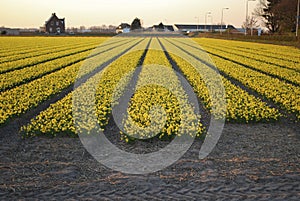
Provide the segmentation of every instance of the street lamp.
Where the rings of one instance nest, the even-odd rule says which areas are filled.
[[[246,15],[245,28],[245,37],[247,35],[247,31],[248,21],[248,5],[249,1],[257,1],[255,0],[246,0]]]
[[[199,16],[194,18],[197,19],[197,31],[199,31]]]
[[[223,17],[224,13],[223,15],[224,11],[225,10],[229,10],[229,8],[222,8],[221,22],[220,34],[222,35],[223,21]]]
[[[213,32],[213,15],[212,14],[210,15],[211,19],[211,32]]]
[[[298,0],[297,13],[296,28],[296,37],[298,37],[299,22],[300,14],[299,12],[300,8],[300,0]]]
[[[207,12],[205,15],[205,30],[206,32],[207,20],[207,15],[211,14],[211,12]]]

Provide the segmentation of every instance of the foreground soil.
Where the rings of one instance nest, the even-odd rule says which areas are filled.
[[[196,140],[191,148],[181,159],[171,166],[158,172],[146,175],[129,175],[113,171],[97,162],[85,149],[78,138],[52,138],[39,137],[27,139],[22,139],[15,129],[2,129],[0,136],[0,200],[32,199],[45,200],[63,200],[67,199],[82,200],[139,200],[143,199],[162,200],[300,200],[300,123],[277,122],[245,125],[239,124],[226,124],[221,138],[212,153],[206,158],[202,160],[197,159],[202,142],[201,138]],[[147,143],[118,144],[127,150],[134,149],[155,149],[155,140]],[[115,134],[118,130],[111,125],[108,133]]]

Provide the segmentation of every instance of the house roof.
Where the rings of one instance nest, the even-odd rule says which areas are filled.
[[[65,18],[61,18],[60,20],[56,15],[56,13],[52,13],[51,17],[44,23],[46,24],[52,20],[54,18],[58,19],[58,20],[63,21],[65,20]]]
[[[130,28],[130,25],[127,23],[122,23],[116,28],[119,29]]]

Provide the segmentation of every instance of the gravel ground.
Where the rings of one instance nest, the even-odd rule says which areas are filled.
[[[13,127],[1,129],[0,141],[1,145],[0,151],[1,155],[0,164],[0,200],[7,200],[131,200],[151,199],[156,200],[300,200],[300,166],[299,161],[300,149],[299,145],[300,139],[300,123],[276,122],[278,123],[242,124],[227,123],[218,144],[210,155],[202,160],[197,159],[202,142],[201,138],[197,139],[187,153],[173,165],[158,172],[145,175],[128,175],[114,171],[98,163],[85,149],[78,138],[52,138],[37,137],[23,140]],[[127,144],[116,142],[125,149],[151,149],[156,142],[152,140],[151,142]],[[117,131],[114,125],[108,125],[108,134],[116,135]]]

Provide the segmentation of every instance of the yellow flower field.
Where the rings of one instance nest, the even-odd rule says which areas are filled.
[[[24,136],[33,136],[42,135],[55,136],[68,135],[75,136],[79,129],[74,125],[73,106],[74,94],[82,96],[87,100],[92,97],[96,97],[94,111],[85,111],[89,113],[94,113],[100,126],[104,131],[112,114],[113,107],[118,104],[118,100],[123,94],[137,68],[141,69],[135,88],[135,92],[130,99],[127,119],[123,119],[124,130],[121,131],[121,138],[128,141],[139,133],[144,133],[138,137],[142,139],[151,138],[154,130],[159,138],[178,136],[184,130],[199,136],[207,129],[203,125],[203,119],[202,114],[193,114],[194,106],[190,104],[177,75],[179,73],[190,83],[201,105],[205,110],[216,118],[225,117],[227,122],[237,122],[241,123],[279,121],[282,117],[296,120],[300,120],[300,52],[297,48],[253,43],[200,38],[192,40],[185,38],[142,37],[128,38],[124,37],[114,38],[46,37],[27,38],[17,37],[1,37],[0,42],[1,46],[0,51],[0,125],[5,125],[17,117],[21,118],[26,114],[62,93],[62,97],[35,115],[27,125],[23,125],[21,131]],[[218,91],[210,90],[219,79],[225,89],[225,97],[226,107],[221,107],[217,110],[212,109],[219,104],[212,96],[219,97]],[[87,117],[82,117],[82,129],[90,129],[94,126],[88,123]],[[97,83],[96,94],[89,94],[89,90],[93,83]],[[203,79],[212,72],[217,72],[220,76]],[[76,87],[77,80],[83,81]],[[176,71],[177,66],[180,72]]]

